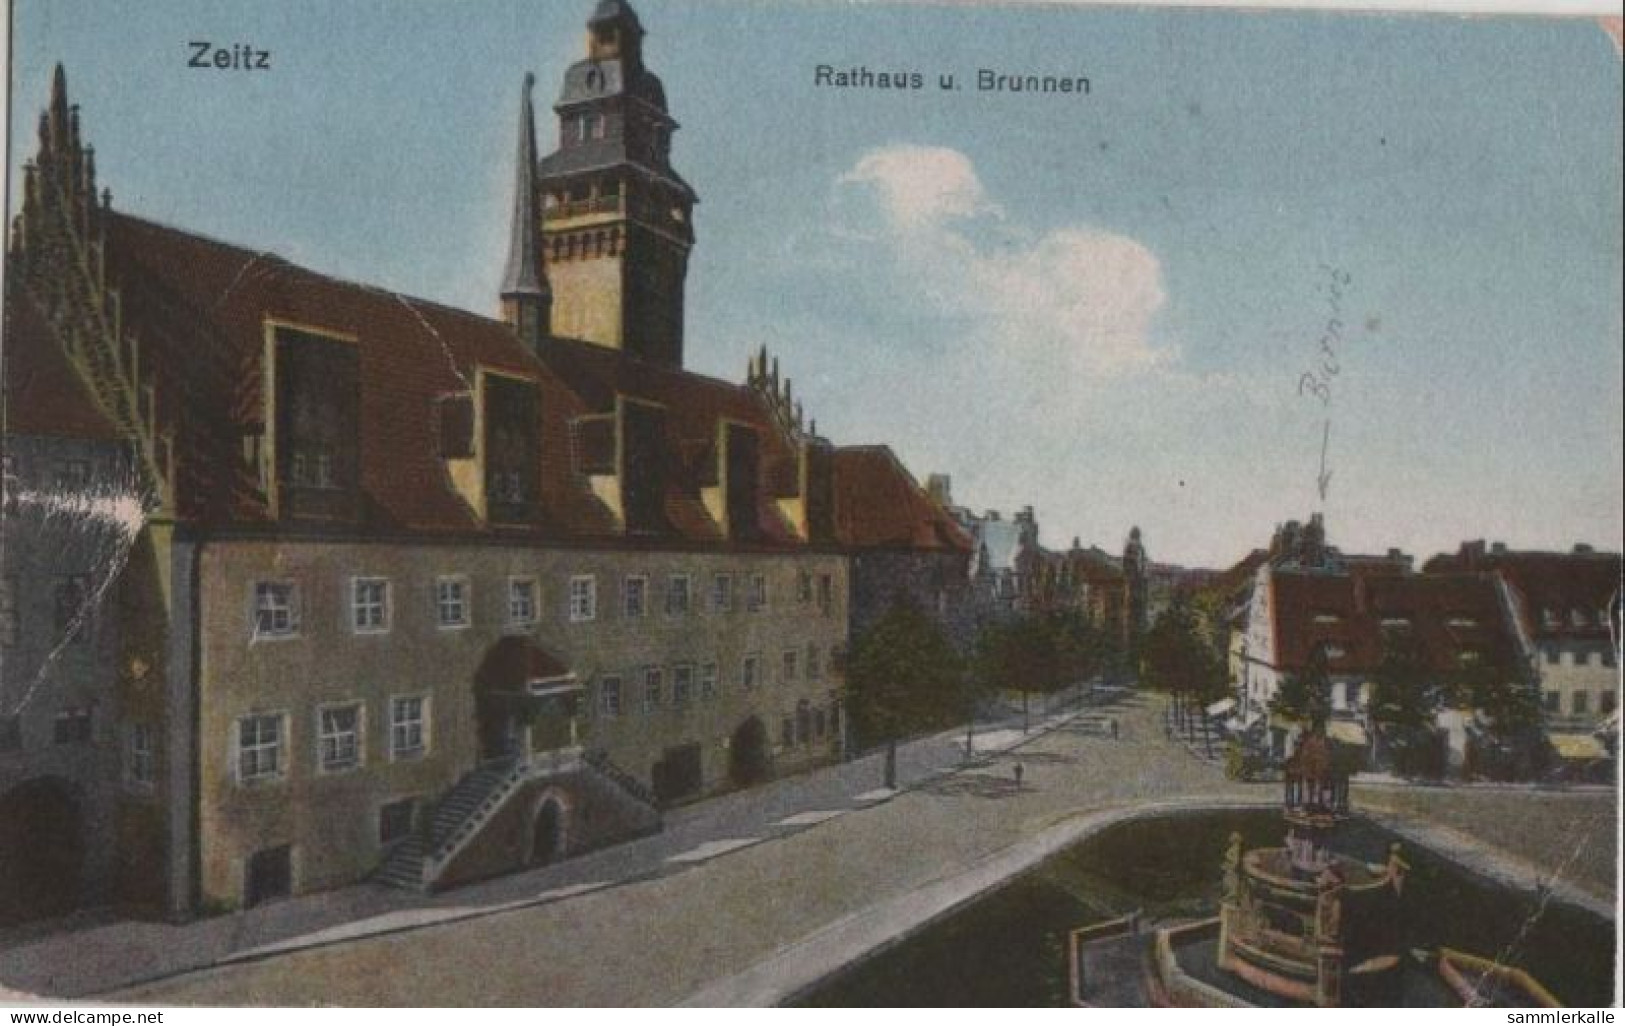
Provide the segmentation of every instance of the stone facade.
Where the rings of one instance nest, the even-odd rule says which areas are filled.
[[[46,459],[77,459],[81,444],[124,453],[125,470],[91,478],[129,483],[113,557],[88,560],[117,574],[97,595],[91,640],[50,665],[72,677],[27,709],[9,752],[0,733],[0,802],[33,780],[64,781],[48,794],[23,793],[50,820],[120,858],[69,904],[112,897],[179,917],[377,877],[407,887],[435,887],[609,844],[659,827],[661,806],[830,761],[843,753],[842,654],[876,584],[854,582],[860,555],[931,605],[964,576],[965,540],[885,446],[837,447],[802,425],[786,381],[730,383],[682,370],[682,267],[605,236],[624,280],[659,281],[620,301],[622,338],[570,338],[553,329],[556,277],[584,251],[550,234],[547,194],[582,154],[537,162],[528,84],[522,101],[514,229],[497,320],[317,274],[259,250],[231,246],[111,209],[59,70],[10,241],[6,314],[7,388],[19,354],[49,364],[60,389],[33,384],[7,401],[8,492]],[[657,80],[641,70],[641,29],[627,4],[612,0],[589,23],[590,57],[566,73],[566,95],[591,87],[595,63],[617,61],[630,97],[662,117],[615,129],[628,175],[662,167],[671,126]],[[7,622],[27,624],[43,614],[41,576],[77,572],[75,549],[50,559],[46,536],[65,522],[7,516]],[[28,423],[45,411],[92,422],[91,442],[30,442],[57,435]],[[70,742],[41,745],[65,701],[89,709],[61,726]],[[6,682],[39,660],[19,631]],[[30,876],[0,859],[0,882],[16,891]],[[634,221],[651,196],[626,188]]]
[[[204,899],[228,905],[241,899],[246,861],[256,851],[290,846],[295,893],[348,882],[372,872],[388,849],[380,821],[386,806],[412,799],[425,810],[482,761],[475,680],[493,647],[504,638],[523,637],[560,658],[586,687],[574,709],[574,747],[601,752],[626,772],[653,787],[659,762],[675,750],[698,748],[700,775],[683,797],[732,786],[730,749],[741,726],[754,717],[767,728],[768,771],[781,774],[838,756],[840,683],[834,655],[845,638],[846,560],[837,554],[813,557],[665,551],[555,550],[500,546],[301,543],[285,539],[210,543],[201,555],[200,824]],[[241,724],[258,715],[279,720],[277,769],[260,780],[242,779]],[[321,710],[358,707],[357,754],[339,770],[323,770]],[[259,583],[290,583],[298,624],[284,633],[256,632],[254,593]],[[391,704],[399,698],[422,699],[422,748],[396,754]],[[383,627],[355,627],[356,581],[384,583]],[[435,586],[444,579],[464,582],[467,622],[441,625]],[[668,611],[666,586],[676,576],[692,582],[688,612]],[[830,581],[828,605],[797,597],[803,574]],[[516,621],[509,591],[512,582],[534,583],[534,604]],[[593,609],[571,608],[572,582],[593,581]],[[627,581],[646,582],[642,615],[627,615]],[[718,577],[727,579],[728,609],[715,603]],[[760,579],[765,601],[755,607],[751,589]],[[659,673],[657,694],[649,693],[649,672]],[[746,659],[757,661],[747,684]]]

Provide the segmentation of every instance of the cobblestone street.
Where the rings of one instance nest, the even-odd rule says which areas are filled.
[[[1120,720],[1120,738],[1056,716],[1023,745],[1019,725],[980,734],[976,761],[963,765],[963,734],[945,734],[903,747],[899,760],[901,793],[882,790],[878,755],[675,811],[662,835],[556,866],[426,898],[366,886],[285,903],[258,922],[234,915],[184,926],[121,924],[45,938],[0,954],[0,984],[28,991],[170,1004],[633,1005],[760,1003],[780,999],[822,971],[843,964],[1096,829],[1141,811],[1204,804],[1274,805],[1278,785],[1228,782],[1219,767],[1165,736],[1158,699],[1129,695],[1102,711]],[[1522,886],[1534,887],[1556,867],[1598,901],[1611,893],[1612,837],[1598,834],[1573,858],[1575,818],[1608,817],[1612,792],[1545,793],[1522,790],[1367,787],[1355,797],[1394,829],[1461,842],[1468,834],[1508,851],[1449,851]],[[172,975],[225,957],[239,961]],[[176,962],[177,948],[193,947],[191,962]]]

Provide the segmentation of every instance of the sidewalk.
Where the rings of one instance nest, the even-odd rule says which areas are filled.
[[[897,791],[882,787],[884,751],[669,811],[662,833],[546,867],[482,882],[429,896],[364,883],[187,924],[123,920],[42,935],[24,928],[0,937],[0,989],[0,997],[16,1001],[15,993],[57,997],[84,997],[211,966],[260,959],[276,954],[507,912],[689,870],[723,854],[803,830],[858,809],[867,808],[969,766],[985,765],[985,758],[964,759],[965,729],[961,727],[897,746]],[[1084,704],[1044,716],[1033,713],[1030,732],[1023,733],[1021,714],[977,725],[973,753],[989,758],[1057,728],[1090,707]]]

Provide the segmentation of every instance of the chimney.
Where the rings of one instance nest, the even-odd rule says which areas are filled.
[[[1490,553],[1494,555],[1505,555],[1507,552],[1507,547],[1505,543],[1500,541],[1495,541],[1490,544]]]
[[[945,508],[952,505],[951,486],[951,478],[948,474],[934,473],[927,477],[927,492],[934,501]]]
[[[1590,543],[1576,543],[1573,548],[1573,554],[1580,555],[1584,555],[1593,554],[1595,550]]]

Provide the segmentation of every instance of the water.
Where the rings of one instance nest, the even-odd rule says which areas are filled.
[[[1198,813],[1134,821],[1105,830],[982,897],[959,912],[804,992],[795,1003],[809,1006],[1054,1007],[1066,1004],[1066,935],[1072,929],[1141,909],[1147,918],[1195,918],[1214,914],[1219,897],[1220,865],[1230,831],[1240,831],[1249,846],[1278,846],[1285,831],[1278,812]],[[1590,913],[1554,903],[1534,918],[1537,899],[1479,878],[1437,854],[1406,843],[1405,856],[1413,869],[1404,884],[1411,946],[1432,948],[1443,945],[1523,966],[1568,1005],[1605,1006],[1613,1000],[1614,925]],[[1337,846],[1345,854],[1380,862],[1393,836],[1358,818],[1340,829]]]

